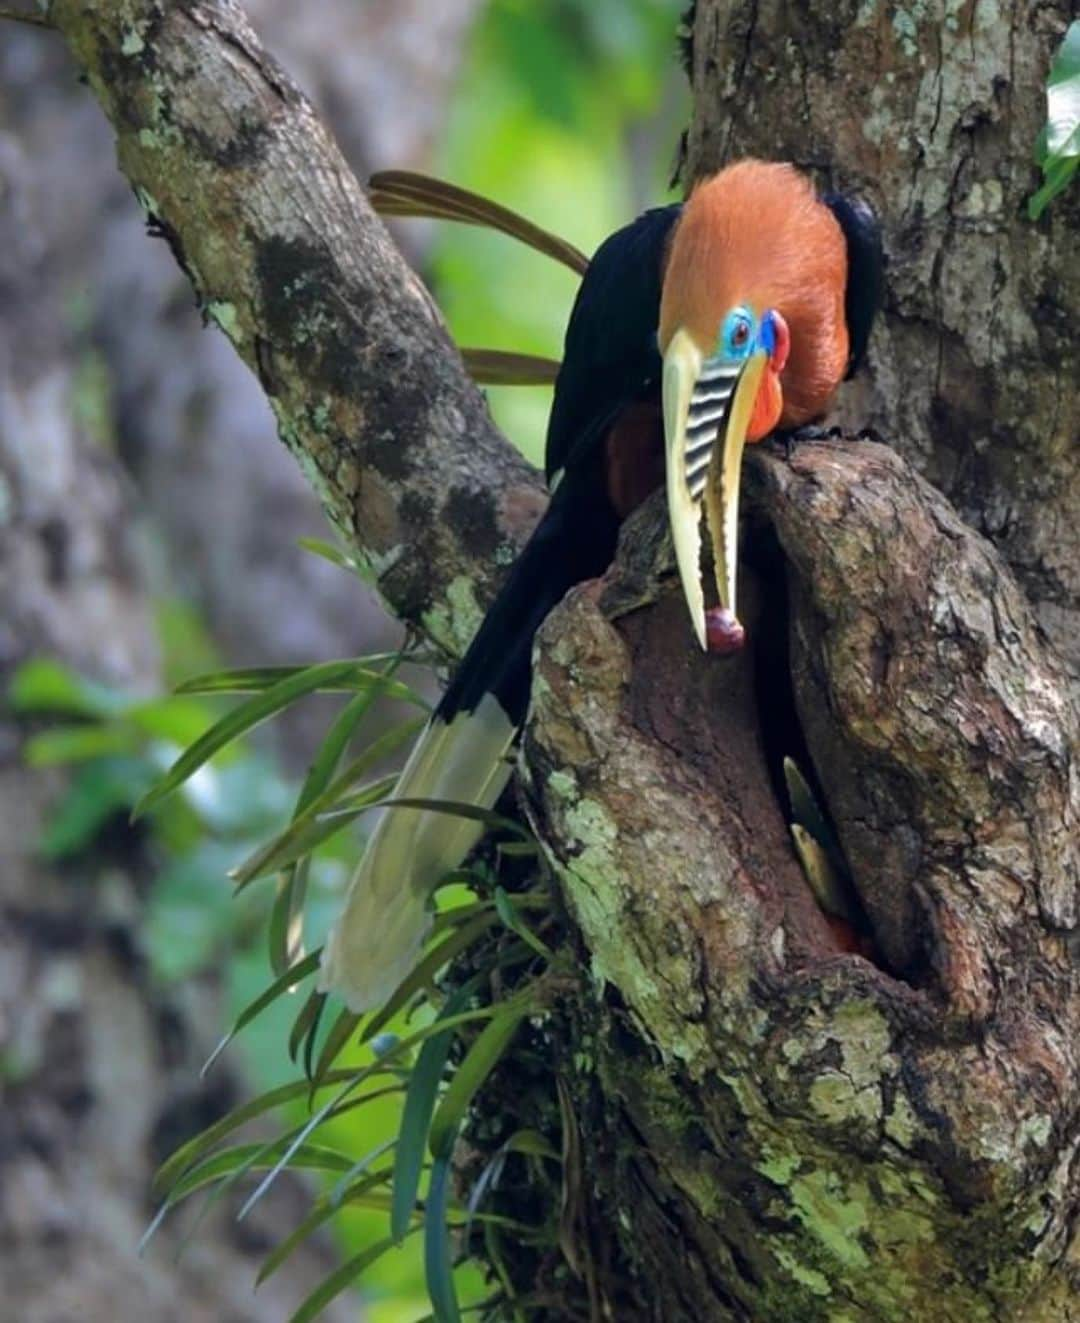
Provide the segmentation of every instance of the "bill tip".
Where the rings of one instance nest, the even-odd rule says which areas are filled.
[[[707,648],[710,653],[723,655],[737,652],[742,649],[745,642],[745,629],[729,607],[714,607],[706,611],[706,632]]]

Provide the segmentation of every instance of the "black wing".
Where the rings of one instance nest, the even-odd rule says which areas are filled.
[[[556,383],[547,436],[546,470],[549,481],[568,465],[573,466],[592,449],[622,406],[660,383],[661,361],[656,343],[664,258],[668,238],[682,206],[676,204],[648,211],[604,241],[593,257],[584,276],[568,323],[563,359]]]
[[[864,356],[872,327],[882,296],[884,263],[879,222],[872,208],[864,200],[836,194],[827,194],[821,199],[834,214],[845,236],[848,253],[848,274],[845,302],[845,312],[850,342],[848,378],[858,369]]]

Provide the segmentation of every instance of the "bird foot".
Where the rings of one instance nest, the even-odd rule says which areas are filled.
[[[783,445],[786,459],[790,462],[798,445],[805,442],[821,441],[837,439],[843,435],[841,428],[835,425],[827,428],[817,424],[807,424],[800,427],[775,434],[775,440]]]

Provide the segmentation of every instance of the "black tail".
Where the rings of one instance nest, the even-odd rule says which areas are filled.
[[[493,694],[515,729],[521,725],[528,704],[532,643],[542,621],[573,585],[603,573],[613,559],[618,533],[618,519],[600,485],[583,481],[580,473],[571,473],[558,485],[548,509],[515,563],[437,708],[437,715],[447,723],[461,711],[474,711],[486,693]]]
[[[457,801],[489,809],[497,800],[509,776],[508,750],[524,718],[529,696],[531,651],[535,634],[546,615],[572,585],[604,571],[614,552],[619,524],[601,486],[582,482],[580,474],[560,483],[542,520],[513,567],[435,713],[415,747],[396,787],[396,798]],[[409,807],[392,807],[380,819],[346,895],[343,911],[326,941],[319,988],[339,994],[356,1013],[383,1002],[413,968],[430,925],[428,898],[443,876],[459,865],[481,835],[481,826],[459,815]]]

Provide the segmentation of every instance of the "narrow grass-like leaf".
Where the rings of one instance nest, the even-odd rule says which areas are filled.
[[[382,691],[382,685],[372,685],[367,690],[353,696],[336,718],[318,751],[301,788],[293,816],[294,821],[330,784],[350,740]],[[271,967],[277,974],[296,957],[311,860],[304,857],[287,866],[280,881],[268,928],[268,944]],[[402,654],[396,654],[383,674],[388,679],[399,663]]]
[[[237,1145],[206,1158],[184,1174],[169,1192],[169,1202],[174,1204],[212,1183],[240,1169],[244,1171],[266,1169],[280,1156],[285,1143],[279,1141],[269,1144],[253,1144]],[[340,1151],[314,1144],[303,1144],[294,1151],[290,1159],[290,1168],[345,1173],[350,1170],[350,1159]]]
[[[445,1155],[437,1156],[432,1168],[425,1210],[424,1229],[424,1252],[425,1272],[429,1296],[437,1323],[460,1323],[460,1311],[454,1283],[447,1212],[450,1193],[451,1170],[449,1149]],[[450,1135],[450,1148],[452,1148],[454,1135]]]
[[[225,1193],[251,1170],[263,1166],[296,1136],[299,1127],[295,1127],[284,1135],[260,1145],[246,1145],[247,1153],[226,1164],[232,1169],[219,1178],[216,1188],[205,1202],[197,1217],[181,1241],[180,1250],[186,1245],[209,1211]],[[403,1086],[398,1083],[373,1090],[353,1099],[337,1108],[329,1115],[335,1119],[372,1101],[403,1091]],[[140,1253],[155,1232],[164,1217],[178,1199],[177,1190],[174,1186],[140,1242],[139,1249]],[[188,1181],[192,1171],[190,1167],[181,1178],[181,1182]],[[207,1163],[213,1159],[203,1159]]]
[[[497,1188],[508,1157],[505,1147],[500,1147],[486,1164],[470,1192],[466,1207],[467,1217],[462,1235],[462,1244],[468,1247],[474,1217],[490,1189]]]
[[[162,779],[140,800],[133,811],[133,818],[139,816],[171,794],[212,757],[238,738],[302,697],[328,685],[339,683],[362,670],[354,662],[330,662],[316,665],[292,674],[234,708],[182,753]],[[367,671],[366,675],[381,679],[376,672]]]
[[[313,990],[298,1014],[291,1029],[288,1042],[289,1059],[295,1062],[301,1046],[318,1022],[328,994]]]
[[[348,1042],[362,1019],[361,1015],[344,1008],[340,1012],[329,1032],[320,1052],[317,1063],[308,1073],[314,1087],[318,1087],[319,1082],[327,1073]]]
[[[347,693],[366,690],[384,678],[383,673],[373,667],[397,656],[394,652],[358,658],[296,666],[277,666],[235,669],[201,674],[179,683],[173,692],[177,694],[219,695],[264,693],[286,680],[307,674],[317,667],[341,667],[340,674],[332,674],[316,687],[318,692]],[[389,696],[417,702],[418,697],[410,687],[399,681],[392,685]]]
[[[548,961],[554,959],[554,952],[523,922],[514,906],[510,897],[502,887],[497,887],[494,892],[494,904],[499,917],[506,927],[518,936],[539,955]]]
[[[304,857],[283,871],[278,881],[275,898],[269,918],[267,934],[268,954],[272,972],[279,976],[295,960],[302,957],[302,915],[310,867],[310,857]]]
[[[533,840],[526,841],[502,842],[496,847],[499,855],[511,858],[531,857],[539,854],[539,845]]]
[[[109,724],[92,723],[58,726],[31,736],[23,745],[23,759],[32,769],[83,762],[111,756],[130,754],[139,748],[138,734],[128,724],[117,722]]]
[[[321,558],[338,567],[366,578],[364,573],[356,557],[332,543],[312,537],[302,537],[297,540],[297,544],[303,549]]]
[[[467,371],[474,381],[481,385],[509,385],[540,386],[553,384],[559,372],[560,364],[557,360],[529,354],[474,347],[467,347],[459,349]]]
[[[369,181],[371,203],[374,209],[386,212],[394,205],[412,207],[407,213],[399,210],[394,214],[429,215],[492,228],[505,233],[563,263],[580,275],[588,268],[588,259],[575,246],[534,224],[518,214],[480,195],[438,179],[416,172],[395,170],[375,173]]]
[[[453,1030],[445,1029],[426,1040],[410,1075],[402,1111],[394,1163],[391,1208],[391,1235],[398,1243],[402,1239],[415,1210],[430,1123],[453,1037]],[[436,1022],[445,1024],[462,1010],[476,989],[480,979],[474,977],[451,995]]]
[[[286,970],[261,994],[242,1011],[227,1034],[222,1038],[202,1068],[201,1075],[205,1076],[215,1062],[234,1037],[272,1003],[317,969],[322,951],[320,947]]]
[[[360,1042],[367,1042],[382,1030],[385,1026],[409,1001],[415,994],[433,980],[438,971],[470,946],[496,920],[493,913],[481,913],[459,928],[443,942],[429,950],[366,1025]]]
[[[436,1022],[399,1041],[377,1060],[354,1072],[332,1072],[333,1077],[348,1076],[343,1087],[309,1119],[290,1146],[245,1204],[237,1216],[242,1217],[258,1202],[289,1163],[290,1157],[346,1098],[367,1079],[373,1075],[387,1070],[393,1061],[407,1056],[411,1050],[440,1029],[489,1018],[493,1013],[491,1007],[462,1013],[444,1022]],[[308,1088],[306,1081],[299,1084],[300,1089]]]
[[[295,1229],[274,1248],[261,1265],[256,1278],[256,1286],[261,1285],[289,1258],[291,1254],[321,1226],[338,1212],[339,1208],[389,1180],[392,1169],[387,1168],[369,1174],[346,1191],[340,1203],[335,1203],[326,1197],[318,1199],[309,1213]]]
[[[53,658],[41,657],[28,660],[18,667],[11,679],[6,696],[9,708],[23,714],[43,714],[106,718],[122,714],[130,705],[129,697],[117,690],[89,681]]]
[[[1054,158],[1044,171],[1044,183],[1030,198],[1027,205],[1029,219],[1037,220],[1050,202],[1065,190],[1080,167],[1080,156]]]
[[[336,1209],[342,1205],[353,1182],[361,1178],[377,1160],[393,1149],[397,1142],[396,1136],[381,1142],[353,1164],[336,1184],[330,1195],[331,1204]]]
[[[520,823],[474,804],[446,799],[439,799],[406,797],[384,800],[384,807],[409,807],[463,818],[482,823],[490,830],[498,830],[507,831],[524,839],[529,839],[529,833]]]
[[[547,1159],[561,1163],[561,1155],[544,1135],[533,1129],[523,1129],[514,1133],[503,1146],[506,1152]]]
[[[276,873],[309,854],[320,845],[345,828],[367,810],[385,801],[397,781],[397,773],[391,773],[348,797],[339,807],[320,815],[307,811],[295,820],[282,832],[230,871],[229,876],[239,892],[260,878]]]
[[[453,1078],[431,1123],[429,1134],[429,1148],[434,1158],[447,1157],[458,1129],[472,1098],[501,1058],[529,1009],[527,998],[519,996],[501,1006],[476,1039],[455,1072]]]
[[[361,1274],[395,1244],[390,1237],[386,1237],[349,1260],[324,1280],[304,1301],[290,1319],[288,1323],[310,1323],[325,1309],[327,1305],[351,1284]]]
[[[174,1151],[158,1170],[153,1179],[152,1189],[159,1194],[170,1188],[189,1166],[230,1134],[248,1122],[280,1105],[302,1098],[309,1093],[309,1084],[305,1079],[278,1086],[240,1105],[212,1124]],[[333,1072],[324,1082],[322,1087],[329,1087],[353,1079],[356,1072],[352,1071]],[[389,1074],[390,1070],[383,1070],[379,1073]]]
[[[312,1064],[321,1021],[328,1001],[328,994],[323,994],[312,1020],[304,1045],[304,1073],[309,1083],[312,1079]],[[315,1094],[318,1090],[316,1086],[311,1086],[309,1093],[309,1107],[313,1102]]]

